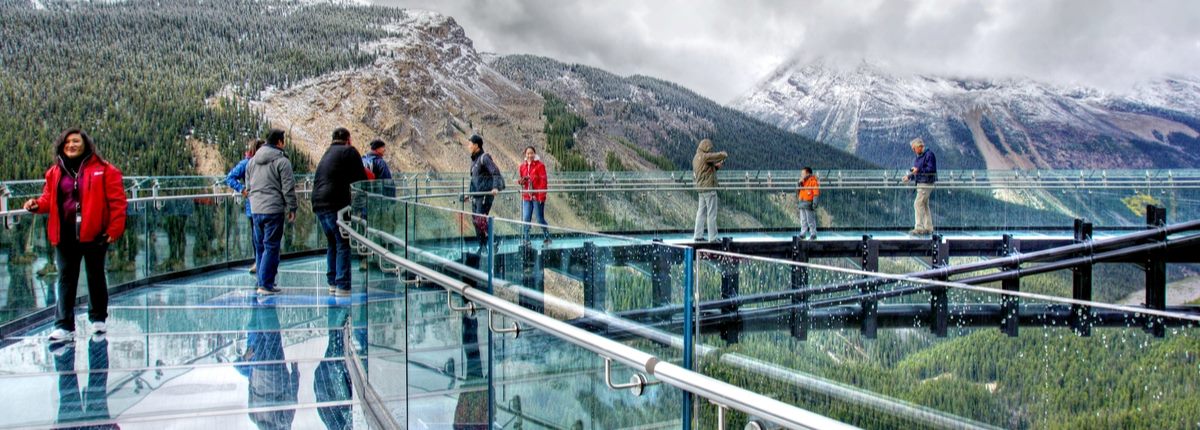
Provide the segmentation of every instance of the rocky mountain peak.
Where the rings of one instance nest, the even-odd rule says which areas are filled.
[[[1124,94],[1078,85],[1065,85],[1018,78],[995,79],[886,72],[883,67],[865,62],[851,67],[838,67],[819,62],[785,64],[749,93],[732,103],[735,108],[778,126],[842,148],[882,165],[903,165],[908,157],[906,141],[919,135],[932,144],[948,168],[1120,168],[1189,167],[1200,164],[1196,139],[1200,134],[1200,85],[1194,79],[1176,78],[1150,82]],[[1125,153],[1121,160],[1104,154]]]
[[[318,160],[328,143],[329,132],[336,127],[348,127],[362,151],[365,143],[377,137],[389,143],[388,159],[401,171],[464,171],[468,165],[462,144],[471,133],[483,133],[488,140],[510,142],[517,149],[539,137],[530,131],[517,134],[516,125],[528,122],[521,130],[540,130],[540,96],[511,82],[486,65],[463,29],[453,18],[430,11],[405,10],[402,18],[383,26],[390,35],[359,48],[378,56],[370,66],[328,74],[302,82],[283,91],[265,92],[253,104],[261,108],[272,123],[291,131],[293,140]],[[520,151],[505,145],[495,145],[488,148],[497,159],[518,163]]]

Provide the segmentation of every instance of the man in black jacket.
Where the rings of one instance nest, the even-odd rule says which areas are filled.
[[[469,147],[471,160],[469,196],[472,200],[472,212],[476,214],[473,221],[481,249],[485,248],[487,243],[487,217],[490,212],[495,196],[506,187],[500,171],[490,156],[483,149],[483,138],[478,135],[471,135]]]
[[[337,128],[332,135],[333,142],[324,154],[317,167],[312,193],[312,204],[313,210],[327,239],[327,269],[326,273],[329,292],[340,297],[350,296],[351,281],[349,241],[340,235],[337,224],[337,212],[351,204],[350,184],[367,179],[360,155],[352,146],[350,132],[344,128]]]

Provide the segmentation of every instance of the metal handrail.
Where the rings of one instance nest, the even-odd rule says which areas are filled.
[[[804,382],[803,386],[848,401],[888,411],[902,417],[940,428],[988,428],[984,424],[945,414],[940,414],[933,410],[882,397],[846,386],[831,390],[836,383],[813,376],[788,373],[794,382]],[[370,237],[376,237],[398,247],[404,247],[409,255],[424,261],[434,261],[437,265],[478,282],[486,282],[488,275],[481,270],[447,259],[436,254],[410,245],[388,232],[365,226],[365,230]],[[659,331],[653,328],[640,325],[612,315],[598,313],[591,317],[612,331],[630,333],[662,345],[677,348],[687,347],[682,337]],[[575,308],[577,304],[531,290],[501,279],[494,279],[493,289],[513,290],[523,296],[556,308]],[[697,343],[694,347],[697,357],[718,356],[720,360],[752,372],[760,372],[762,365],[749,366],[745,360],[731,362],[727,360],[729,354],[724,354],[717,348]],[[978,291],[986,289],[993,293],[1032,297],[1033,293],[1004,291],[992,291],[986,288],[963,285],[967,289]],[[809,268],[824,268],[853,271],[836,267],[792,262]],[[352,215],[350,221],[366,225],[366,220]],[[927,281],[934,284],[957,285],[951,282]],[[1058,298],[1050,298],[1038,295],[1037,298],[1054,300]],[[1063,299],[1067,304],[1074,300]],[[785,369],[774,369],[783,373]]]
[[[809,429],[851,429],[855,427],[677,366],[644,352],[525,308],[475,288],[435,270],[399,256],[357,232],[340,215],[337,224],[357,241],[365,245],[374,253],[416,275],[483,306],[594,353],[604,358],[611,359],[655,377],[667,384],[688,392],[792,428]],[[340,213],[345,214],[350,208],[344,208]]]

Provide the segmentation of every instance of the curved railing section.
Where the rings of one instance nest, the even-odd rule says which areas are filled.
[[[248,263],[254,259],[249,219],[244,214],[244,198],[225,187],[222,178],[198,177],[133,177],[125,180],[128,205],[125,235],[109,248],[107,267],[110,293],[115,294],[146,283],[151,280],[180,276],[227,265]],[[4,207],[0,214],[4,226],[0,231],[0,262],[7,268],[0,276],[0,285],[4,286],[5,303],[0,304],[0,336],[8,337],[52,315],[57,268],[54,264],[54,251],[48,244],[45,231],[46,216],[34,216],[19,208],[25,200],[41,193],[42,181],[0,182],[0,200]],[[285,228],[283,250],[285,254],[305,253],[324,248],[307,196],[311,187],[311,178],[303,177],[299,180],[298,197],[300,203],[296,221]]]
[[[513,184],[498,196],[490,217],[477,218],[464,203],[466,176],[458,174],[421,174],[355,185],[354,204],[342,224],[360,254],[374,263],[365,276],[367,302],[351,309],[364,324],[362,336],[346,333],[357,389],[374,425],[405,427],[419,421],[433,425],[568,428],[612,428],[642,425],[675,428],[702,426],[829,428],[834,426],[962,428],[1017,427],[1192,427],[1200,373],[1194,365],[1197,321],[1185,302],[1147,309],[1152,293],[1140,289],[1158,275],[1187,284],[1193,271],[1183,263],[1152,267],[1144,257],[1192,247],[1197,237],[1189,221],[1200,218],[1200,171],[945,172],[932,199],[938,231],[955,239],[904,237],[912,218],[912,189],[896,171],[820,171],[823,187],[818,212],[822,241],[861,240],[866,257],[880,242],[915,248],[875,260],[835,250],[810,258],[820,245],[796,245],[795,172],[722,172],[720,227],[731,243],[781,247],[765,255],[749,255],[736,246],[689,246],[696,197],[687,172],[555,174],[550,184],[546,229],[520,221],[522,197]],[[116,292],[155,279],[252,258],[241,200],[213,178],[128,178],[129,231],[110,253],[110,284]],[[12,208],[41,189],[39,180],[0,183],[0,261],[6,263],[5,331],[44,316],[51,299],[53,277],[38,275],[50,255],[41,219]],[[1010,264],[963,276],[930,269],[977,261],[988,252],[941,258],[938,250],[975,240],[995,240],[1014,252]],[[1070,260],[1019,261],[1023,251],[1001,236],[1046,239],[1054,246],[1082,243]],[[324,247],[304,197],[299,220],[286,232],[285,250],[301,252]],[[1079,279],[1092,279],[1095,265],[1095,300],[1077,300]],[[1139,248],[1093,248],[1127,240]],[[1077,219],[1095,227],[1080,238]]]
[[[796,233],[794,174],[725,174],[720,192],[723,234],[737,243],[779,244],[770,256],[748,255],[716,245],[690,246],[696,195],[684,175],[565,174],[550,183],[548,242],[543,242],[542,227],[522,222],[518,191],[501,192],[488,218],[469,213],[463,177],[429,175],[355,185],[355,206],[343,223],[358,251],[401,279],[384,291],[402,299],[373,303],[365,312],[371,331],[368,350],[405,351],[403,361],[366,358],[369,383],[400,423],[441,416],[446,423],[525,423],[553,428],[618,427],[637,424],[689,428],[695,423],[767,428],[780,425],[803,428],[812,423],[773,415],[772,411],[799,411],[862,427],[986,428],[1113,425],[1128,416],[1139,417],[1133,427],[1194,426],[1185,411],[1196,394],[1186,385],[1200,376],[1186,345],[1195,343],[1199,318],[1184,304],[1161,309],[1142,306],[1142,268],[1128,266],[1149,253],[1194,248],[1200,197],[1195,172],[947,172],[934,195],[935,225],[952,238],[907,238],[914,192],[891,171],[824,176],[820,223],[823,242],[861,240],[865,250],[888,240],[912,248],[860,268],[857,253],[810,258],[794,253]],[[1080,242],[1073,261],[1013,258],[954,282],[907,274],[1004,255],[982,252],[940,260],[936,245],[990,240],[1025,253],[1005,236],[1058,247]],[[1071,289],[1084,266],[1090,277],[1096,266],[1095,298],[1079,300]],[[722,396],[733,387],[783,403],[737,402]],[[1189,266],[1173,263],[1163,272],[1172,279],[1188,280]],[[1079,218],[1091,224],[1088,235],[1072,242]],[[1063,401],[1079,388],[1098,393],[1077,401]],[[1142,381],[1160,381],[1160,392],[1146,393]],[[435,405],[453,406],[453,414],[431,413]],[[659,375],[664,368],[687,374],[676,379]],[[611,391],[610,386],[632,388],[641,395]],[[606,340],[603,349],[590,344],[593,336]],[[402,371],[406,385],[392,380]]]

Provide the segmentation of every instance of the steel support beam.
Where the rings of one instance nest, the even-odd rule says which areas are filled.
[[[718,263],[721,274],[721,299],[736,299],[739,295],[740,273],[739,260],[722,255]],[[722,339],[731,344],[739,342],[740,324],[735,322],[726,330],[722,330]],[[740,307],[739,303],[733,302],[719,308],[723,314],[737,315]],[[721,240],[721,249],[726,252],[732,252],[732,239],[724,236]]]
[[[931,289],[930,305],[930,314],[931,332],[938,337],[943,337],[947,335],[949,318],[947,288],[938,286]],[[950,252],[948,243],[944,241],[942,235],[934,234],[931,241],[931,267],[937,268],[949,266],[949,258]],[[944,281],[949,277],[942,277],[936,279]]]
[[[1002,303],[1002,310],[1001,331],[1011,337],[1017,336],[1019,329],[1019,313],[1020,305],[1019,298],[1014,296],[1004,295],[1001,297]],[[1001,256],[1012,256],[1019,253],[1019,239],[1015,239],[1012,235],[1004,234],[1000,251]],[[1020,291],[1020,278],[1018,277],[1001,280],[1002,290],[1009,291]],[[1005,265],[1001,270],[1008,271],[1016,270],[1020,267],[1019,263]]]
[[[800,266],[791,266],[791,289],[799,292],[791,296],[791,302],[796,305],[791,311],[789,323],[792,336],[799,340],[807,340],[810,325],[808,304],[809,294],[803,291],[808,287],[809,281],[807,268]],[[806,242],[800,236],[793,236],[791,261],[804,263],[808,261]]]
[[[1093,266],[1088,264],[1072,267],[1072,275],[1073,291],[1072,298],[1076,300],[1091,301],[1093,296],[1092,272]],[[1091,307],[1086,305],[1074,304],[1072,310],[1071,328],[1080,336],[1087,337],[1091,335]],[[1074,239],[1076,243],[1084,243],[1092,240],[1093,234],[1093,224],[1077,218],[1074,222]],[[1083,252],[1078,256],[1091,256],[1092,252]]]
[[[1145,281],[1146,301],[1145,306],[1150,309],[1161,310],[1166,308],[1166,255],[1161,250],[1157,250],[1147,253],[1144,265],[1145,269]],[[1158,229],[1166,225],[1166,209],[1152,205],[1146,205],[1146,221],[1148,229]],[[1163,337],[1165,333],[1163,324],[1158,319],[1152,319],[1146,330],[1156,337]],[[1151,239],[1162,243],[1167,239],[1167,235],[1161,232]]]
[[[878,303],[877,299],[868,297],[879,289],[876,285],[870,284],[859,288],[860,292],[867,297],[861,301],[861,334],[868,339],[873,339],[877,337],[878,322],[877,313]],[[861,244],[861,259],[860,264],[862,271],[879,272],[879,241],[875,240],[869,235],[864,235]]]

